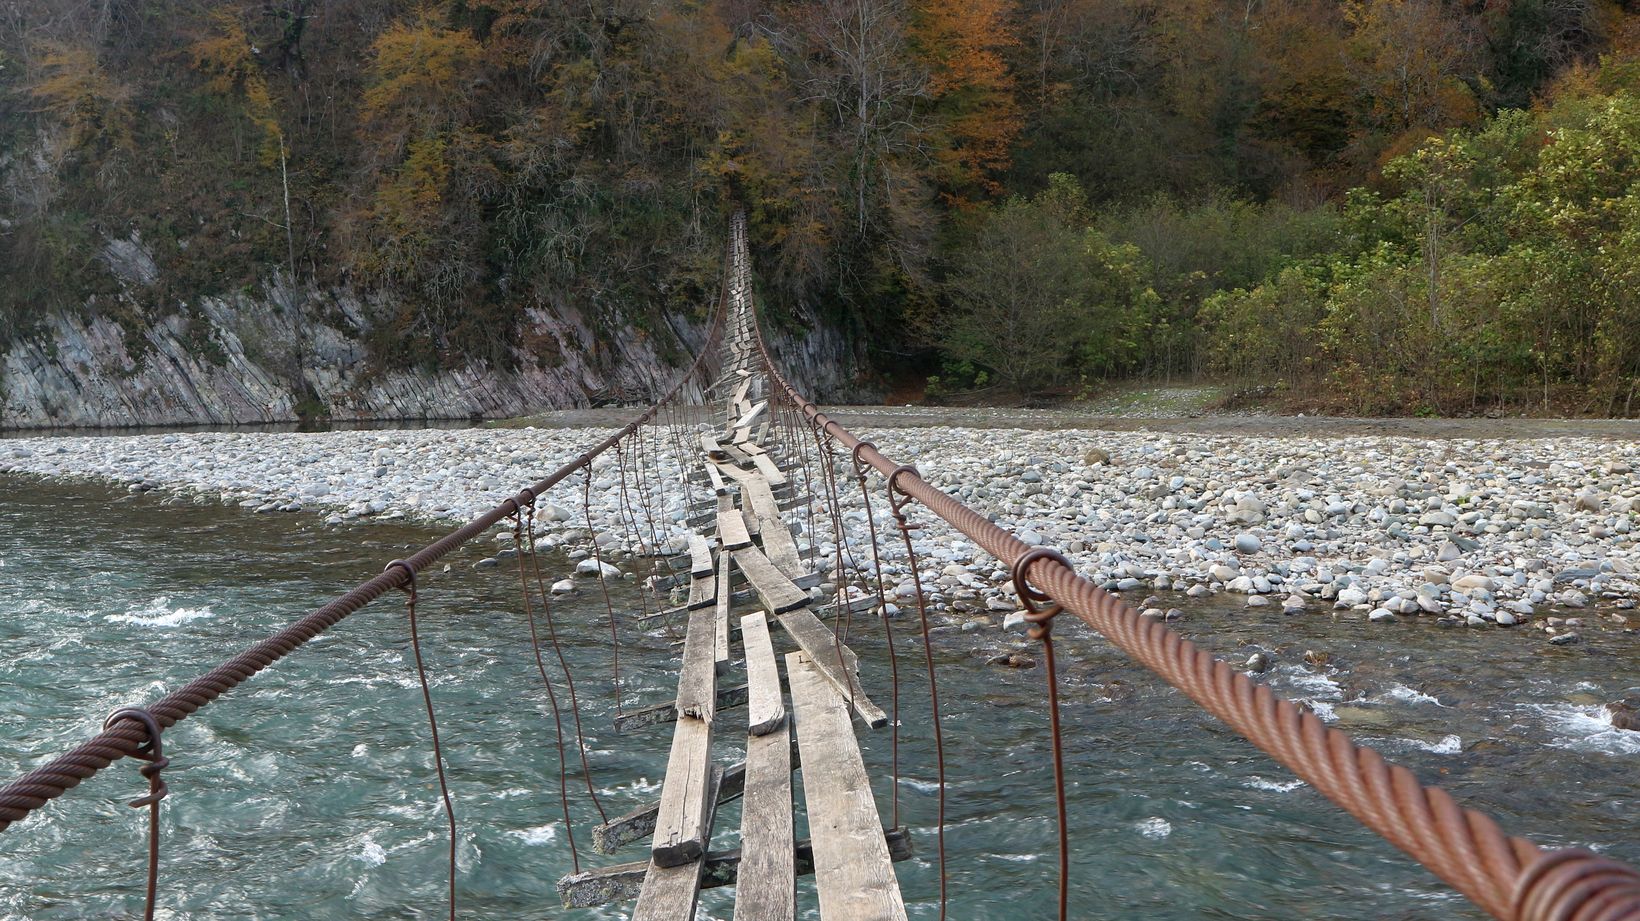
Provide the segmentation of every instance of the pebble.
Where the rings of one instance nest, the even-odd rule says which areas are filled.
[[[859,427],[888,456],[918,463],[926,479],[1032,544],[1061,548],[1089,580],[1137,591],[1157,587],[1204,598],[1229,586],[1296,612],[1302,599],[1380,612],[1502,623],[1571,608],[1632,610],[1639,595],[1640,445],[1589,438],[1485,440],[1377,436],[1252,436],[1133,431]],[[119,487],[263,512],[300,509],[328,522],[409,519],[448,526],[475,518],[613,432],[608,428],[563,429],[443,429],[293,433],[218,432],[15,438],[0,442],[0,472],[102,479]],[[577,561],[577,572],[598,572],[585,550],[596,536],[609,559],[644,552],[650,539],[677,550],[692,509],[674,483],[695,461],[682,439],[662,439],[650,460],[656,473],[648,497],[632,482],[632,499],[653,509],[657,534],[631,532],[621,507],[621,472],[613,457],[595,460],[588,506],[578,473],[536,505],[536,534]],[[1006,572],[970,541],[931,515],[921,514],[913,539],[937,599],[961,626],[965,614],[1018,612]],[[844,518],[852,551],[842,579],[858,589],[873,584],[867,523],[858,496],[845,497]],[[808,516],[793,512],[798,541],[829,558],[837,552],[822,508],[814,510],[818,534],[804,533]],[[910,581],[903,548],[883,540],[883,576],[890,587]],[[880,535],[894,527],[881,503],[873,503]],[[608,562],[605,577],[625,577]],[[554,591],[576,590],[566,579]]]

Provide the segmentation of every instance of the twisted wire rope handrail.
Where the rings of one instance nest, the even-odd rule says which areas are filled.
[[[1493,916],[1504,921],[1640,921],[1640,871],[1581,849],[1545,851],[1526,838],[1507,835],[1489,815],[1460,806],[1443,788],[1422,785],[1410,770],[1387,762],[1374,750],[1355,744],[1346,732],[1328,727],[1312,712],[1283,698],[1156,620],[1147,617],[1080,575],[1061,558],[1043,555],[1027,561],[1023,571],[1029,583],[1279,762],[1376,833],[1392,843]],[[861,439],[819,409],[778,371],[753,309],[753,340],[770,380],[813,426],[884,477],[893,477],[895,486],[1010,568],[1035,549]]]

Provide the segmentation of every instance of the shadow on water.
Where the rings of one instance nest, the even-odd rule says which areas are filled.
[[[161,902],[174,918],[431,918],[443,903],[444,831],[401,598],[384,598],[166,734],[171,798],[165,802]],[[10,777],[83,740],[113,708],[153,699],[435,536],[420,527],[386,523],[327,528],[308,515],[262,516],[211,506],[162,507],[156,497],[0,478],[0,772]],[[1480,918],[1480,913],[1253,748],[1073,622],[1058,629],[1065,668],[1066,753],[1072,801],[1072,915],[1081,918]],[[1412,769],[1544,844],[1589,844],[1619,859],[1640,860],[1633,819],[1640,794],[1640,736],[1602,724],[1599,705],[1635,686],[1635,637],[1588,628],[1584,645],[1560,649],[1525,631],[1445,631],[1418,620],[1388,626],[1176,602],[1189,613],[1182,630],[1237,661],[1259,648],[1275,661],[1267,680]],[[618,918],[625,907],[560,913],[553,883],[570,867],[559,808],[553,726],[536,673],[513,570],[473,570],[481,544],[423,579],[422,633],[461,829],[461,898],[466,916]],[[984,667],[984,658],[1019,638],[944,630],[935,643],[946,710],[950,916],[977,921],[1052,917],[1056,859],[1042,670]],[[143,815],[123,805],[143,787],[134,764],[119,763],[0,837],[0,919],[127,917],[140,908]],[[669,738],[664,727],[615,736],[607,616],[594,582],[553,606],[582,700],[594,779],[610,816],[656,796]],[[914,918],[937,918],[934,763],[919,647],[901,618],[901,821],[914,829],[917,858],[897,867]],[[623,631],[622,668],[628,707],[671,698],[673,646],[665,628]],[[886,708],[890,697],[880,626],[855,621],[867,686]],[[885,730],[861,735],[886,820],[890,805],[890,734]],[[597,815],[572,769],[572,814],[584,850]],[[721,889],[703,897],[701,918],[729,918],[733,895]],[[723,815],[716,847],[734,847],[738,805]],[[719,733],[718,760],[736,761],[737,733]],[[614,586],[618,612],[636,610],[631,582]],[[804,917],[816,917],[811,881],[798,891]],[[565,576],[569,561],[544,555],[549,580]],[[593,865],[640,857],[640,846],[616,858],[582,856]]]

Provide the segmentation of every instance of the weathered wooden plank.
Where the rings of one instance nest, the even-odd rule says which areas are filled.
[[[732,429],[746,429],[754,425],[767,408],[767,401],[760,401],[747,411],[733,424]]]
[[[778,668],[765,614],[761,611],[743,616],[740,620],[743,647],[745,651],[749,694],[748,717],[749,735],[762,736],[774,731],[785,723],[785,712]]]
[[[760,539],[761,535],[761,521],[752,513],[746,509],[741,509],[740,511],[744,525],[749,536],[756,540]]]
[[[735,564],[746,577],[770,613],[778,615],[808,605],[808,594],[800,589],[770,561],[762,551],[751,547],[735,550],[732,554]]]
[[[772,488],[787,484],[787,477],[767,454],[753,455],[750,459]]]
[[[743,921],[791,921],[795,915],[795,862],[789,733],[784,716],[779,673],[762,612],[743,619],[743,635],[747,640],[748,669],[761,712],[749,712],[749,733],[747,741],[746,780],[741,829],[741,863],[738,869],[734,917]],[[776,707],[779,715],[770,715]]]
[[[593,828],[593,842],[595,850],[604,854],[613,854],[621,847],[653,836],[660,802],[655,801]],[[724,769],[722,782],[718,790],[718,804],[727,802],[744,795],[745,763],[737,763]],[[801,762],[794,738],[790,743],[794,766]]]
[[[720,556],[720,568],[718,576],[718,599],[714,613],[714,655],[716,670],[720,674],[728,670],[731,660],[731,650],[729,625],[733,594],[732,585],[731,555],[723,552]]]
[[[710,722],[714,719],[716,698],[715,678],[716,672],[715,659],[716,609],[703,609],[691,611],[687,628],[675,704],[680,717],[692,717]]]
[[[754,457],[768,452],[762,446],[754,442],[749,441],[740,446],[740,450],[750,456]]]
[[[624,733],[659,725],[675,722],[677,717],[676,699],[637,709],[629,709],[614,718],[614,727],[617,732]],[[749,698],[748,685],[721,686],[717,688],[715,710],[720,711],[745,706]]]
[[[888,725],[887,714],[874,704],[864,692],[859,683],[857,656],[848,645],[840,642],[809,608],[805,607],[778,616],[780,624],[809,658],[812,664],[832,685],[836,692],[846,700],[863,721],[873,729]]]
[[[784,522],[773,494],[763,479],[759,478],[742,483],[742,496],[751,506],[754,515],[760,524],[759,536],[765,553],[773,564],[794,581],[805,574],[796,543],[789,529]]]
[[[713,768],[705,778],[705,837],[701,851],[688,861],[669,866],[654,859],[646,872],[631,921],[693,921],[705,860],[705,844],[709,842],[712,821],[716,806],[716,788],[721,780],[721,769]]]
[[[794,652],[786,657],[803,763],[803,785],[813,852],[821,916],[829,921],[905,921],[907,915],[887,847],[881,834],[881,823],[844,700],[804,654]]]
[[[713,606],[715,600],[716,580],[709,578],[704,579],[692,578],[690,584],[689,598],[686,606],[688,610],[692,611]]]
[[[703,450],[709,458],[718,459],[727,458],[727,453],[719,443],[716,437],[708,432],[700,434],[699,439]]]
[[[676,724],[651,849],[651,859],[660,867],[674,867],[694,861],[704,853],[709,832],[708,818],[715,803],[708,802],[707,791],[712,776],[710,760],[711,722],[681,715]]]
[[[718,497],[718,515],[717,520],[718,534],[721,545],[726,551],[737,551],[751,546],[752,541],[739,511],[735,506],[731,497],[726,495]]]
[[[689,534],[690,573],[693,578],[711,577],[714,573],[716,568],[713,561],[710,542],[703,536],[698,534]]]
[[[723,477],[716,464],[707,464],[706,470],[714,495],[721,495],[725,494],[727,487]]]
[[[646,860],[612,865],[564,877],[556,884],[565,908],[591,908],[636,898],[651,863]],[[711,852],[707,855],[700,882],[701,890],[737,884],[742,860],[742,848]],[[904,826],[884,830],[885,843],[894,862],[901,862],[914,856],[911,835]],[[808,839],[796,841],[794,849],[794,870],[796,876],[812,875],[814,871],[812,844]],[[725,784],[729,777],[725,771]]]

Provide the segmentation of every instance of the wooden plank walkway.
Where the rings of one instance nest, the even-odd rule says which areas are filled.
[[[794,653],[787,656],[787,671],[797,718],[799,744],[804,765],[804,788],[822,918],[852,921],[905,921],[907,915],[887,847],[881,833],[881,823],[845,703],[804,654]]]
[[[779,671],[763,612],[742,617],[742,634],[746,652],[751,700],[748,715],[746,786],[741,823],[742,857],[738,870],[734,917],[746,921],[791,921],[795,916],[795,860],[790,748]]]
[[[615,722],[622,733],[672,722],[671,746],[658,799],[592,829],[594,848],[604,854],[649,838],[649,857],[565,876],[557,886],[565,907],[589,907],[635,898],[635,921],[693,921],[701,888],[733,884],[736,921],[794,921],[799,911],[796,880],[814,873],[821,921],[904,921],[906,912],[892,863],[912,856],[910,835],[904,828],[884,829],[855,734],[854,716],[873,729],[888,721],[862,688],[859,656],[820,619],[808,593],[822,575],[809,569],[783,514],[810,501],[796,498],[779,458],[794,456],[784,445],[762,443],[772,430],[779,433],[750,318],[750,281],[744,270],[744,230],[735,225],[729,291],[732,311],[721,377],[709,390],[719,394],[721,429],[698,432],[699,464],[684,480],[711,488],[711,497],[681,518],[692,528],[687,552],[667,561],[672,574],[655,580],[657,588],[688,583],[687,602],[654,615],[687,614],[673,700],[622,713]],[[723,854],[710,851],[719,805],[741,797],[740,848]],[[744,761],[726,766],[714,761],[714,746],[739,748],[741,736],[719,732],[719,722],[745,705]],[[794,773],[800,769],[810,840],[798,841]],[[843,608],[870,607],[876,599],[862,599]]]

